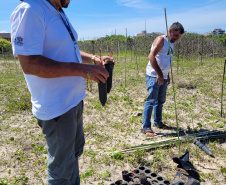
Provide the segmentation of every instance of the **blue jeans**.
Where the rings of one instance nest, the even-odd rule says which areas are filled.
[[[38,123],[41,127],[42,131],[45,136],[47,144],[48,160],[48,169],[47,171],[48,185],[79,185],[80,183],[79,171],[78,158],[83,152],[84,143],[85,143],[83,128],[83,100],[78,105],[70,110],[66,113],[60,116],[50,120],[44,121],[38,119]]]
[[[163,104],[164,104],[166,100],[167,82],[169,80],[165,79],[164,80],[164,84],[162,85],[158,85],[158,84],[155,77],[153,77],[146,75],[146,83],[148,92],[148,96],[145,105],[143,117],[143,128],[144,130],[149,129],[151,129],[151,117],[153,109],[154,106],[154,126],[159,125],[157,124],[162,123],[162,112]]]

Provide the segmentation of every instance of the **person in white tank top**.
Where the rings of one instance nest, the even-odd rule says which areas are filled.
[[[166,99],[166,95],[167,87],[170,83],[170,77],[169,73],[171,68],[170,63],[170,56],[172,61],[173,56],[174,42],[178,40],[184,32],[184,27],[178,22],[174,22],[170,27],[168,32],[169,38],[167,38],[167,35],[158,36],[153,42],[149,56],[148,55],[149,61],[146,70],[146,83],[148,92],[148,96],[145,105],[143,119],[143,128],[141,131],[145,134],[149,136],[154,136],[158,135],[151,129],[151,118],[153,107],[154,109],[154,126],[163,129],[169,129],[169,127],[162,122],[162,109]],[[171,42],[168,44],[169,40]]]

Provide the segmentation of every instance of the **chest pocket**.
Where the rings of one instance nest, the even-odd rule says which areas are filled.
[[[54,46],[65,43],[65,41],[69,41],[69,43],[71,39],[70,35],[67,30],[65,26],[61,20],[60,19],[56,19],[52,21],[51,22],[47,27],[46,30],[45,40],[47,45],[50,44]],[[73,45],[73,42],[72,43]]]

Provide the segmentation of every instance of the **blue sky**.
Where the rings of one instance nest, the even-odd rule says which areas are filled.
[[[126,28],[127,30],[127,35],[133,36],[145,29],[145,19],[146,21],[146,29],[148,33],[155,32],[159,32],[166,33],[164,10],[165,6],[167,11],[168,24],[169,26],[174,22],[178,21],[182,23],[186,31],[203,34],[216,28],[220,28],[226,31],[226,0],[171,0],[173,1],[165,0],[71,0],[69,7],[65,11],[68,16],[70,21],[78,33],[79,37],[79,40],[103,37],[107,35],[117,34],[126,35]],[[9,19],[11,13],[20,2],[19,0],[1,0],[0,23],[0,32],[10,32],[10,24]]]

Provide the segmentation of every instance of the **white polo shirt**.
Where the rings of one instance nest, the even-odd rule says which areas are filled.
[[[13,53],[15,56],[19,55],[41,55],[60,62],[81,62],[81,58],[80,53],[76,56],[72,39],[61,18],[54,7],[46,0],[24,0],[14,11],[11,16],[11,34]],[[83,78],[73,76],[69,77],[49,78],[42,78],[32,75],[24,74],[31,95],[32,109],[33,115],[42,120],[49,120],[65,113],[75,106],[85,98],[85,83]],[[76,32],[70,23],[71,28],[76,40],[78,37]]]

